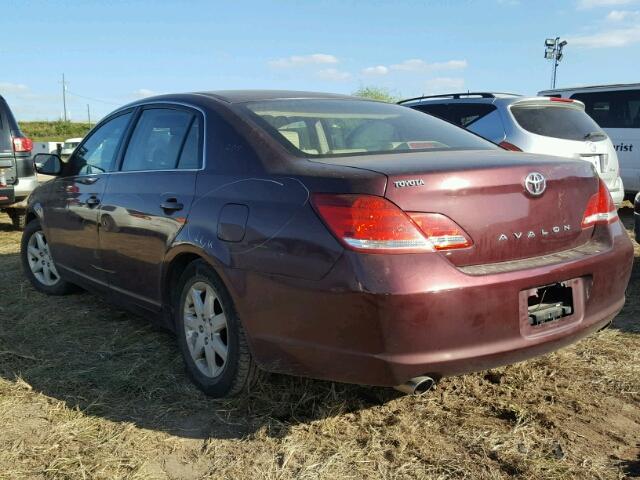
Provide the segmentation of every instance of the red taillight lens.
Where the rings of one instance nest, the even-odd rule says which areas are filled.
[[[550,101],[556,102],[569,103],[573,103],[574,101],[574,100],[569,98],[555,97],[550,97]]]
[[[13,137],[13,146],[14,152],[31,152],[33,147],[33,143],[31,139],[24,137]]]
[[[582,228],[587,228],[599,223],[609,224],[618,219],[617,210],[608,189],[602,179],[599,179],[599,187],[598,192],[591,197],[587,205],[582,222]]]
[[[434,251],[432,246],[409,217],[393,203],[381,197],[366,195],[351,195],[313,194],[312,203],[316,210],[335,236],[347,246],[355,250],[364,251],[373,251],[383,253],[405,253],[409,251]]]
[[[312,198],[312,204],[333,234],[347,247],[358,251],[386,253],[431,252],[437,250],[466,247],[472,244],[462,229],[445,216],[438,214],[416,213],[407,214],[390,201],[382,197],[366,195],[314,194]]]
[[[465,231],[449,218],[444,215],[436,213],[426,213],[412,212],[408,214],[412,219],[420,228],[427,239],[433,245],[436,250],[444,250],[470,247],[474,244]]]
[[[499,147],[500,146],[504,149],[512,151],[516,151],[520,152],[522,151],[520,148],[513,144],[505,141],[503,141],[499,143]]]

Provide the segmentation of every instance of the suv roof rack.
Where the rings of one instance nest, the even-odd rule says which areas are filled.
[[[444,94],[425,96],[421,96],[402,100],[396,103],[400,104],[412,101],[429,99],[442,98],[448,98],[459,99],[462,97],[469,97],[474,96],[484,98],[496,98],[496,95],[501,95],[520,96],[520,95],[511,93],[495,92],[463,92],[459,93],[454,93]]]

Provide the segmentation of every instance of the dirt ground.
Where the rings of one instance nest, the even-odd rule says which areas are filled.
[[[616,479],[640,476],[640,263],[636,264],[628,291],[628,303],[612,327],[556,353],[508,367],[441,381],[435,390],[422,397],[404,396],[390,389],[371,388],[272,375],[246,398],[220,402],[203,396],[187,380],[173,337],[87,293],[52,299],[35,292],[22,276],[18,254],[20,233],[13,231],[6,216],[0,216],[0,479],[293,479],[517,478],[530,479]],[[628,207],[620,212],[631,229],[632,213]]]

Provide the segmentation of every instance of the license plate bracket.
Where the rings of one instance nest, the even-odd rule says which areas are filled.
[[[536,337],[541,335],[552,334],[560,330],[572,328],[582,321],[585,301],[585,290],[592,282],[592,277],[588,276],[550,283],[520,291],[519,297],[520,313],[520,329],[523,336],[528,337]]]

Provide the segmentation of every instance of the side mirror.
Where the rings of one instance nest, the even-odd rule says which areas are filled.
[[[39,153],[34,156],[34,163],[36,171],[41,174],[53,176],[56,176],[60,174],[62,170],[62,164],[61,160],[59,156],[55,154]]]

